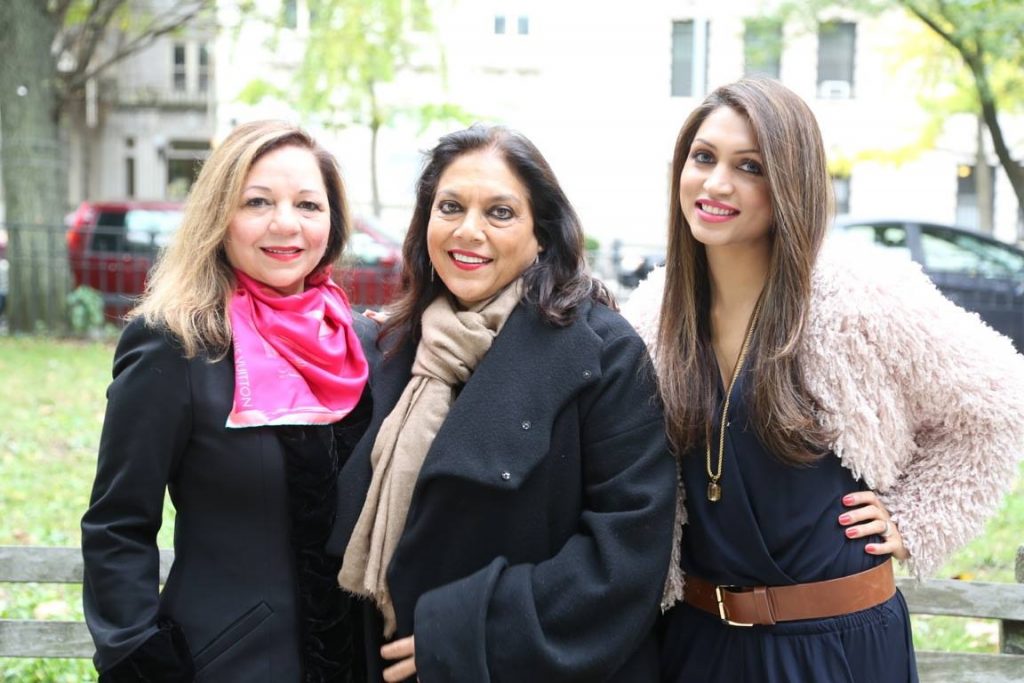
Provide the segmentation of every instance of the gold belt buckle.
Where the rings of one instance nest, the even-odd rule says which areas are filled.
[[[721,621],[727,625],[739,627],[753,627],[754,623],[747,623],[730,620],[727,616],[723,596],[723,592],[736,587],[727,585],[715,585],[715,596]]]

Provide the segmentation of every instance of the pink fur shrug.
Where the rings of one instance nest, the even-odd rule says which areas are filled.
[[[985,325],[976,314],[962,310],[943,296],[915,263],[880,250],[831,246],[822,251],[813,276],[810,312],[800,349],[806,382],[824,409],[818,418],[839,435],[831,446],[846,467],[878,493],[895,520],[911,555],[910,568],[919,578],[934,572],[951,553],[979,533],[1015,479],[1024,444],[1024,358],[1016,353],[1010,341]],[[632,295],[622,313],[633,323],[654,355],[665,269],[657,269]],[[662,608],[682,598],[683,577],[678,567],[678,537]],[[685,521],[681,486],[677,535]]]

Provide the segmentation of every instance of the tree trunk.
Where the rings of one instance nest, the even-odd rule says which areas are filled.
[[[973,75],[982,110],[981,114],[991,137],[994,149],[1014,191],[1019,207],[1024,207],[1024,166],[1014,159],[1001,129],[994,95],[988,82],[987,71],[981,60],[961,52],[967,64]]]
[[[370,153],[371,177],[372,205],[374,216],[379,219],[382,212],[382,208],[379,194],[377,160],[377,146],[380,124],[375,121],[371,125],[371,148]]]
[[[10,268],[10,289],[7,307],[11,331],[34,332],[41,329],[56,332],[66,331],[66,296],[69,284],[67,255],[62,222],[67,200],[67,158],[60,136],[56,62],[50,51],[58,27],[46,9],[46,3],[38,0],[3,0],[0,4],[0,152],[8,235],[7,256]]]
[[[987,158],[984,141],[986,128],[983,118],[979,114],[976,118],[977,127],[976,144],[975,177],[979,231],[990,236],[994,231],[994,183],[993,174]]]
[[[370,121],[371,139],[370,160],[372,203],[372,208],[375,218],[380,219],[382,208],[379,193],[377,159],[378,136],[381,123],[375,92],[374,84],[371,80],[367,85],[370,98]]]
[[[994,150],[1015,194],[1020,210],[1024,209],[1024,165],[1015,160],[1003,135],[999,121],[996,101],[990,85],[984,55],[984,46],[979,42],[973,48],[944,29],[941,22],[914,3],[907,0],[899,0],[900,4],[930,28],[958,52],[971,72],[978,95],[981,108],[981,114],[990,133]],[[955,14],[944,14],[940,11],[936,14],[955,24]]]

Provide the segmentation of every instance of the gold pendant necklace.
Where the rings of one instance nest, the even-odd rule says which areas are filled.
[[[710,420],[706,426],[706,471],[710,479],[707,489],[707,497],[710,502],[718,502],[721,498],[722,490],[719,481],[722,471],[724,453],[725,431],[728,421],[728,414],[730,403],[730,399],[733,389],[749,351],[752,335],[759,315],[762,299],[759,297],[756,303],[746,330],[739,354],[724,398],[721,413],[720,434],[716,467],[712,472],[711,459],[711,425]]]

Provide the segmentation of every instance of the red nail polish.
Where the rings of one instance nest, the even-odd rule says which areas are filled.
[[[867,553],[874,554],[876,553],[876,546],[873,544],[869,544],[865,546],[865,550]]]
[[[846,536],[850,538],[855,538],[858,534],[858,530],[855,528],[848,528],[845,532]]]
[[[847,514],[843,514],[839,516],[838,520],[841,525],[845,525],[851,522],[851,516]]]
[[[851,495],[845,495],[842,500],[843,504],[848,505],[852,505],[854,502],[854,497]]]

